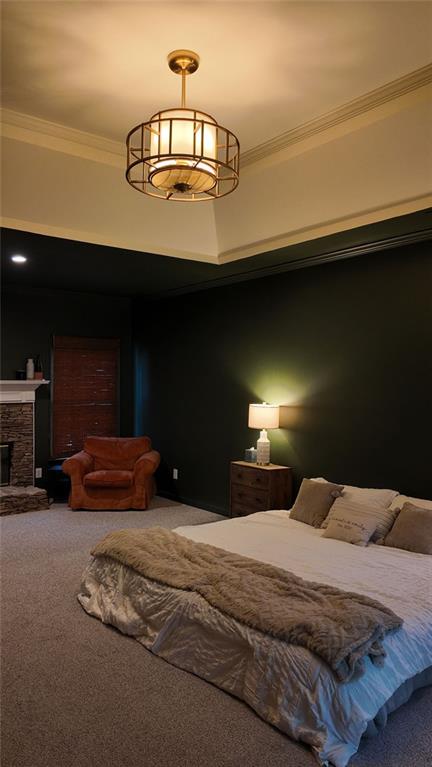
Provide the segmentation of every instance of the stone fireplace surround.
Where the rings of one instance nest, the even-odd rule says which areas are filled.
[[[2,442],[12,443],[10,473],[10,486],[33,485],[34,465],[34,428],[33,424],[34,418],[34,403],[26,402],[19,403],[17,402],[9,403],[0,402],[0,430]]]
[[[35,392],[40,385],[49,383],[48,381],[28,380],[23,381],[14,380],[10,381],[0,381],[0,433],[2,442],[12,443],[10,475],[10,484],[0,488],[0,514],[15,513],[43,508],[48,508],[46,492],[34,487],[34,420]]]

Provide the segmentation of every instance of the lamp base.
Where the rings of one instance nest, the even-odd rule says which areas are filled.
[[[260,433],[260,436],[257,442],[257,465],[266,465],[270,463],[270,442],[267,436],[267,432],[264,428]]]

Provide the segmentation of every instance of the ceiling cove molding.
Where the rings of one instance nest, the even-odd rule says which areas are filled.
[[[304,257],[266,267],[259,268],[236,274],[161,292],[156,295],[143,296],[148,300],[152,301],[224,286],[236,283],[272,276],[291,271],[347,259],[421,242],[432,240],[432,226],[418,231],[391,237],[384,239],[317,254],[317,255]]]
[[[432,63],[409,74],[391,82],[305,123],[259,145],[241,154],[241,167],[245,167],[284,150],[293,145],[345,122],[396,99],[408,93],[419,89],[432,83]]]
[[[32,144],[115,167],[124,168],[126,160],[126,147],[120,142],[114,141],[100,136],[75,129],[26,114],[7,109],[1,109],[2,134],[4,137]]]
[[[423,210],[432,209],[432,194],[396,203],[391,206],[370,210],[354,216],[330,221],[284,234],[274,238],[257,241],[246,246],[223,252],[215,256],[172,249],[162,249],[156,244],[148,247],[145,251],[153,254],[220,265],[226,264],[285,247],[324,237],[370,224]],[[51,226],[43,223],[7,217],[0,217],[0,227],[40,234],[75,241],[85,242],[117,248],[123,250],[137,250],[136,243],[125,244],[97,233]]]
[[[75,241],[116,248],[120,251],[125,251],[130,250],[134,251],[138,250],[137,244],[132,242],[128,244],[106,237],[99,233],[64,228],[52,226],[43,223],[7,217],[0,217],[0,227],[39,234]],[[156,244],[149,243],[148,248],[144,251],[151,254],[177,258],[178,259],[190,260],[218,265],[218,257],[209,255],[204,253],[198,253],[173,249],[162,249]]]
[[[285,233],[276,237],[257,241],[244,246],[219,253],[218,258],[218,264],[225,264],[257,255],[262,253],[305,242],[352,229],[408,214],[432,208],[432,194],[427,195],[398,202],[390,206],[375,208],[355,215],[329,221],[312,226]]]
[[[432,84],[432,63],[374,90],[304,124],[292,129],[241,154],[241,167],[249,166],[310,138],[355,118],[389,102],[394,101],[407,94]],[[1,109],[2,136],[88,159],[121,168],[125,167],[125,145],[121,142],[72,128],[8,109]]]

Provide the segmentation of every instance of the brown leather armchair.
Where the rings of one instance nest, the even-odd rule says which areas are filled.
[[[91,436],[86,438],[83,450],[64,461],[61,469],[71,477],[71,490],[68,503],[72,509],[86,509],[90,510],[107,509],[114,510],[137,509],[146,509],[155,491],[154,474],[160,462],[160,454],[152,449],[150,437],[120,438],[96,437]]]

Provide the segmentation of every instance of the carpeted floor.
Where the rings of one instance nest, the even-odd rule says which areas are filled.
[[[157,498],[149,512],[73,512],[60,505],[49,510],[7,517],[2,520],[2,628],[2,699],[2,767],[233,767],[314,767],[316,762],[306,747],[295,743],[262,721],[245,705],[194,676],[173,667],[145,650],[139,643],[87,616],[75,598],[91,545],[110,529],[158,524],[169,527],[219,520],[217,515]],[[365,743],[349,767],[430,767],[432,763],[432,688],[418,691],[408,704],[393,714],[381,736]]]

